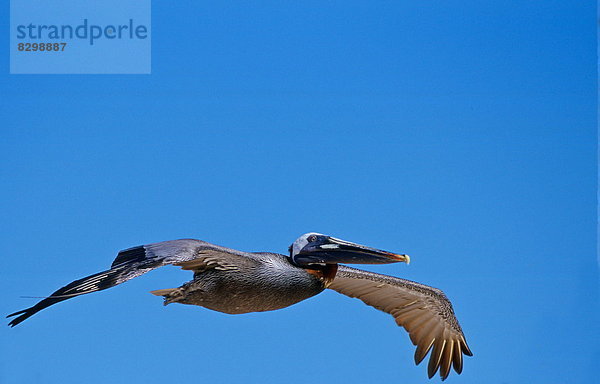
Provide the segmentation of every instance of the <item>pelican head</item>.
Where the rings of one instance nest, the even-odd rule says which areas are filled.
[[[392,253],[338,239],[327,235],[311,232],[303,235],[296,239],[289,249],[291,258],[293,263],[299,266],[304,266],[312,264],[336,264],[340,263],[355,264],[383,264],[399,262],[404,262],[409,263],[410,259],[408,255]]]

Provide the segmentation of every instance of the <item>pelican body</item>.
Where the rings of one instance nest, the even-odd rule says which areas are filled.
[[[77,280],[61,288],[32,307],[9,315],[12,328],[46,307],[76,296],[110,288],[164,265],[175,265],[194,272],[194,278],[180,287],[156,290],[150,293],[164,297],[164,304],[177,303],[201,306],[213,310],[230,314],[269,311],[284,308],[316,295],[328,288],[348,296],[358,298],[369,305],[393,315],[397,323],[408,331],[412,342],[417,346],[415,361],[418,365],[431,350],[428,371],[430,379],[439,370],[443,381],[448,375],[452,366],[458,374],[462,371],[462,355],[472,355],[450,303],[442,291],[419,283],[351,268],[340,264],[379,264],[410,261],[407,255],[393,253],[352,243],[317,233],[308,233],[299,237],[289,248],[289,256],[264,252],[251,253],[239,251],[192,239],[172,240],[135,247],[119,252],[110,269]]]
[[[201,272],[196,272],[193,280],[178,288],[158,290],[151,293],[165,297],[165,305],[174,302],[200,306],[213,310],[230,314],[236,314],[276,310],[290,306],[322,292],[325,288],[325,279],[320,277],[317,271],[313,272],[290,264],[285,256],[271,253],[256,253],[256,260],[248,259],[248,266],[243,273],[227,273],[222,270],[211,269]]]

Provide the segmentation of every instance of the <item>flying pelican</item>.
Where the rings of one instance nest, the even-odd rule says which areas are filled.
[[[249,253],[223,247],[194,239],[184,239],[160,242],[131,248],[119,252],[110,269],[72,282],[31,307],[11,314],[6,317],[19,316],[9,321],[12,328],[44,308],[70,298],[113,287],[159,267],[171,264],[194,272],[193,280],[177,288],[162,289],[150,292],[164,298],[164,305],[175,303],[195,305],[230,314],[266,311],[284,308],[313,296],[328,288],[358,300],[394,316],[396,323],[408,331],[412,343],[416,346],[415,363],[419,364],[432,349],[428,366],[428,375],[431,379],[439,369],[442,380],[446,379],[452,366],[460,375],[463,365],[463,355],[472,356],[451,304],[442,291],[419,283],[344,266],[339,263],[362,264],[380,264],[411,261],[407,255],[392,253],[356,244],[318,233],[308,233],[299,237],[289,248],[289,256],[264,252]]]

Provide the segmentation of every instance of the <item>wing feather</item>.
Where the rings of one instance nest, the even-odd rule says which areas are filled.
[[[442,355],[444,347],[445,347],[446,341],[440,337],[436,337],[434,344],[433,349],[431,353],[428,365],[428,375],[431,379],[436,373],[440,365],[440,362]]]
[[[428,373],[431,378],[439,369],[441,378],[445,379],[448,375],[451,367],[459,374],[462,370],[463,361],[462,354],[473,355],[468,347],[462,330],[456,318],[451,304],[442,291],[425,285],[402,279],[378,274],[340,265],[335,278],[328,288],[332,289],[347,296],[360,299],[366,304],[388,313],[394,317],[397,324],[407,330],[412,343],[417,347],[415,353],[415,363],[419,364],[431,350],[428,366]]]
[[[447,342],[441,357],[440,368],[440,374],[443,381],[448,377],[452,364],[454,340],[450,338]]]
[[[453,351],[453,357],[452,362],[454,370],[459,374],[462,372],[462,368],[463,366],[462,362],[463,358],[463,351],[461,351],[461,345],[460,341],[456,342]]]
[[[415,352],[415,362],[417,365],[421,363],[431,349],[435,340],[434,338],[430,338],[425,342],[421,342],[417,344],[417,348]]]
[[[221,270],[232,269],[245,265],[259,263],[255,254],[243,252],[192,239],[181,239],[150,244],[131,248],[121,251],[117,256],[108,270],[91,275],[75,281],[59,289],[46,298],[31,307],[11,314],[6,317],[21,315],[9,321],[9,325],[13,327],[45,308],[70,298],[110,288],[162,266],[171,264],[180,266],[186,270],[193,270],[199,272],[212,268]]]

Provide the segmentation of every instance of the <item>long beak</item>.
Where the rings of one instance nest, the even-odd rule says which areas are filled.
[[[294,256],[294,262],[300,265],[311,264],[336,264],[340,263],[345,264],[383,264],[399,262],[410,263],[410,256],[403,254],[397,254],[353,243],[330,237],[326,237],[322,242],[307,244],[298,254]]]

